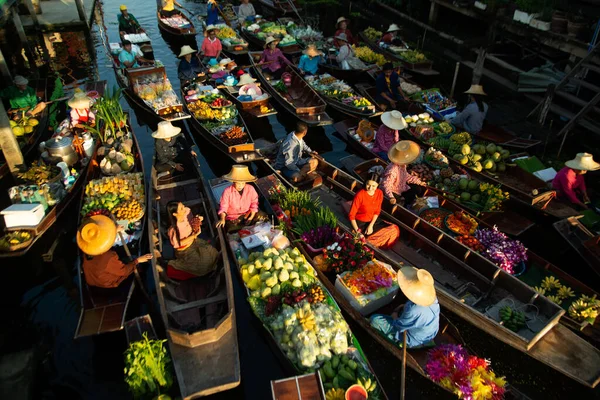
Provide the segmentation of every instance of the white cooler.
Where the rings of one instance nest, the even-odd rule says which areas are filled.
[[[3,216],[5,221],[6,228],[21,227],[35,227],[38,225],[45,215],[44,208],[40,203],[33,203],[31,204],[13,204],[0,212]]]

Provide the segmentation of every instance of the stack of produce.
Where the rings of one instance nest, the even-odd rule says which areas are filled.
[[[434,178],[434,174],[432,169],[422,162],[417,164],[413,164],[409,165],[408,170],[411,175],[418,177],[421,181],[426,182],[431,182]]]
[[[255,23],[246,26],[244,29],[256,35],[260,40],[266,40],[267,37],[272,36],[280,39],[279,45],[282,46],[290,45],[296,43],[296,39],[287,32],[286,26],[273,22],[263,22],[259,24]],[[290,28],[294,25],[292,24]]]
[[[455,134],[450,137],[450,143],[445,142],[444,139],[440,141],[448,145],[448,154],[461,164],[469,167],[478,172],[485,170],[492,172],[504,172],[506,168],[505,160],[510,157],[510,152],[500,146],[491,143],[486,146],[482,144],[477,144],[470,146],[472,139],[468,133],[464,132]],[[431,143],[435,143],[439,145],[440,140],[434,138]]]
[[[108,87],[103,96],[96,100],[94,107],[97,123],[96,127],[86,126],[86,129],[97,136],[102,144],[106,144],[110,138],[120,140],[123,136],[129,132],[128,117],[120,104],[120,100],[123,89],[114,86],[112,92]],[[102,130],[96,129],[99,127],[105,128]],[[102,124],[99,123],[101,120]]]
[[[15,231],[10,231],[8,232],[0,238],[0,251],[10,251],[11,248],[22,244],[28,242],[32,240],[32,236],[30,232],[26,230],[19,230]]]
[[[401,81],[401,88],[403,92],[407,95],[411,95],[422,90],[422,88],[417,85],[409,83],[405,81]]]
[[[495,227],[492,229],[480,229],[475,232],[475,236],[485,248],[484,256],[492,261],[499,267],[512,274],[516,273],[515,268],[518,264],[527,260],[527,250],[519,241],[510,239]]]
[[[193,113],[196,119],[201,120],[202,126],[213,134],[218,135],[227,131],[238,125],[238,121],[237,117],[238,113],[237,109],[233,103],[225,98],[221,93],[212,93],[207,95],[198,95],[196,100],[188,103],[188,110]]]
[[[448,167],[448,160],[446,156],[439,150],[435,149],[434,147],[430,147],[425,153],[423,160],[431,167],[435,169],[443,169]]]
[[[571,317],[579,321],[586,321],[590,323],[590,324],[594,324],[595,320],[600,312],[600,301],[594,296],[590,297],[582,295],[579,299],[572,303],[568,310]]]
[[[545,296],[550,300],[554,302],[561,306],[564,300],[569,300],[573,301],[575,296],[576,296],[572,289],[562,284],[558,279],[553,276],[546,276],[541,283],[541,287],[533,287],[537,292]]]
[[[464,245],[470,248],[476,252],[481,253],[485,250],[485,248],[478,239],[473,236],[467,235],[462,235],[455,238]]]
[[[420,113],[422,114],[408,115],[404,116],[404,118],[407,124],[412,127],[416,127],[418,125],[428,124],[432,124],[435,122],[434,120],[429,113]]]
[[[403,49],[403,51],[398,52],[397,56],[407,62],[415,64],[427,62],[429,61],[425,55],[425,54],[416,50],[407,50]]]
[[[180,15],[175,14],[167,18],[161,17],[160,16],[161,21],[167,24],[172,27],[177,28],[185,29],[187,28],[191,28],[192,26],[188,20],[184,18]]]
[[[10,120],[10,125],[12,129],[13,134],[18,138],[29,134],[33,132],[35,127],[40,123],[36,118],[29,117],[23,112],[20,118],[16,120]]]
[[[337,274],[347,271],[352,271],[361,268],[374,259],[374,251],[369,248],[366,244],[365,237],[357,238],[345,232],[341,239],[328,246],[323,251],[323,256],[325,263],[322,267],[325,272],[333,272]]]
[[[325,74],[306,77],[306,79],[310,86],[320,93],[327,97],[332,98],[359,109],[370,109],[374,110],[374,106],[364,97],[356,93],[352,87],[341,80],[340,80],[326,73]]]
[[[181,105],[181,102],[174,91],[166,75],[161,73],[155,73],[146,75],[137,79],[133,86],[134,93],[142,99],[157,112],[162,111],[169,112],[176,110],[169,109]]]
[[[226,131],[218,135],[221,140],[230,146],[232,146],[247,143],[249,138],[249,136],[244,131],[242,127],[236,125],[232,127]]]
[[[382,32],[377,30],[372,27],[369,27],[363,31],[364,34],[369,40],[374,41],[378,41],[382,38],[383,34]]]
[[[473,235],[478,227],[478,224],[476,220],[467,214],[461,211],[457,211],[447,217],[445,223],[446,227],[451,231],[459,235]]]
[[[397,287],[396,275],[392,269],[387,267],[376,261],[370,261],[364,267],[351,271],[346,272],[340,276],[343,283],[350,291],[355,298],[359,299],[363,302],[367,303],[366,295],[376,294],[369,301],[387,294],[390,289]]]
[[[27,171],[18,173],[18,178],[26,182],[35,184],[40,186],[57,177],[61,172],[60,168],[53,165],[49,165],[40,160],[39,162],[34,162],[31,166]]]
[[[297,26],[289,27],[288,30],[295,39],[300,42],[308,44],[309,43],[315,43],[323,41],[324,36],[322,32],[315,30],[310,26],[305,27]]]
[[[124,172],[128,172],[133,168],[135,161],[134,157],[131,151],[131,139],[129,139],[124,142],[107,151],[105,147],[101,154],[99,148],[99,155],[105,154],[104,158],[100,161],[100,167],[103,174],[108,175],[115,175]]]
[[[444,222],[447,216],[451,214],[451,212],[445,209],[441,208],[429,208],[422,211],[418,216],[423,219],[427,222],[436,227],[440,229],[444,229]]]
[[[433,127],[437,135],[447,135],[452,133],[456,130],[455,129],[450,123],[446,122],[441,122],[437,123],[434,123]]]
[[[235,30],[225,24],[217,24],[216,26],[218,29],[216,36],[223,42],[221,43],[227,47],[239,45],[243,46],[248,45],[246,41],[240,38]]]
[[[375,64],[382,67],[387,61],[384,55],[375,52],[366,46],[353,46],[354,51],[357,57],[364,62],[370,64]]]
[[[377,383],[374,379],[367,371],[366,366],[345,355],[339,356],[335,355],[330,360],[326,361],[319,372],[326,392],[326,400],[345,400],[345,389],[356,383],[363,387],[368,394],[369,398],[377,398],[378,394]]]
[[[130,221],[138,220],[143,216],[145,199],[144,198],[144,181],[141,173],[130,173],[115,176],[105,177],[90,181],[85,188],[84,204],[81,211],[81,215],[85,216],[89,213],[98,210],[106,210],[114,214],[116,206],[120,206],[117,211],[121,210],[120,215],[131,216]],[[138,215],[133,215],[128,211],[138,210]]]

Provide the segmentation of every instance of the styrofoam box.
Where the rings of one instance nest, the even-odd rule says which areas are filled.
[[[38,203],[33,203],[31,204],[13,204],[0,212],[4,217],[6,228],[20,227],[34,227],[38,225],[43,218],[45,214],[43,206]]]

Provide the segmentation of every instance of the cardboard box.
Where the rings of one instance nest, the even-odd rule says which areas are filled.
[[[20,227],[36,227],[41,222],[45,215],[44,208],[40,203],[32,203],[30,204],[14,204],[8,207],[1,212],[0,212],[4,217],[6,228]]]

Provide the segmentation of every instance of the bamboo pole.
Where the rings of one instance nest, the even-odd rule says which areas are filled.
[[[83,0],[75,0],[75,2],[79,16],[80,20],[83,22],[85,27],[88,32],[90,29],[89,23],[87,19],[83,2]]]
[[[36,59],[35,54],[32,50],[30,46],[22,24],[20,17],[17,12],[16,8],[11,8],[12,14],[13,23],[16,29],[19,38],[29,61],[29,68],[33,71],[37,71]]]
[[[403,333],[403,344],[402,351],[403,355],[402,360],[401,377],[400,400],[404,400],[405,398],[406,377],[405,379],[406,372],[406,368],[407,346],[407,333],[406,329]]]

